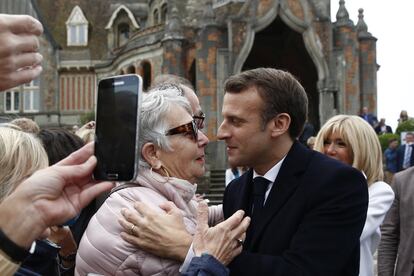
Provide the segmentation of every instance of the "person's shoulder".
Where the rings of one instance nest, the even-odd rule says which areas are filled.
[[[351,166],[348,165],[342,162],[328,156],[319,152],[315,152],[315,153],[312,157],[311,164],[318,167],[322,169],[330,169],[330,171],[334,170],[345,170],[357,172],[361,173],[360,172]],[[329,171],[325,171],[323,172],[327,172]]]
[[[122,197],[134,197],[137,195],[144,193],[156,193],[154,190],[147,187],[141,186],[138,184],[134,185],[129,185],[124,188],[122,188],[110,194],[112,195],[117,194],[121,196]]]
[[[399,172],[394,175],[394,179],[396,180],[400,180],[412,177],[413,179],[414,177],[414,166]]]
[[[383,181],[379,181],[372,183],[369,187],[369,191],[370,195],[373,194],[377,194],[382,196],[386,196],[388,195],[394,197],[394,193],[390,185]]]
[[[312,157],[308,171],[312,173],[321,182],[330,182],[335,181],[337,185],[339,181],[340,182],[345,181],[352,182],[347,185],[366,183],[366,179],[362,173],[358,170],[349,165],[325,155],[318,152],[316,152]]]

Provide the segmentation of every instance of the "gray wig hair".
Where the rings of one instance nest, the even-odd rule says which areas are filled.
[[[140,115],[139,149],[140,154],[144,144],[149,143],[149,142],[164,150],[171,150],[167,136],[165,134],[169,127],[166,120],[169,115],[171,110],[178,107],[182,107],[192,116],[191,106],[186,98],[178,94],[176,89],[173,88],[169,89],[158,89],[156,88],[142,95],[143,97]],[[150,165],[141,157],[139,163],[140,167],[150,168]]]

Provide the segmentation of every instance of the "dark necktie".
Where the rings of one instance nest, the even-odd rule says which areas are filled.
[[[262,211],[265,199],[265,194],[270,181],[266,179],[263,177],[257,177],[253,179],[253,195],[252,218],[252,222],[256,221],[261,212]]]
[[[262,177],[257,177],[253,179],[252,195],[253,199],[251,218],[251,222],[248,230],[246,234],[247,234],[244,246],[245,249],[251,249],[251,243],[256,227],[257,229],[257,224],[259,220],[260,215],[262,212],[265,199],[265,194],[270,181]]]

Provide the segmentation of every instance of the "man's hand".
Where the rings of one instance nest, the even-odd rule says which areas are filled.
[[[96,183],[92,178],[92,172],[96,164],[96,159],[93,155],[93,143],[88,144],[53,166],[38,171],[19,185],[15,191],[8,197],[4,200],[0,206],[0,227],[7,236],[18,244],[24,247],[28,247],[47,227],[61,224],[74,217],[95,197],[101,193],[112,188],[114,183],[108,182],[104,182]]]
[[[200,202],[198,206],[197,226],[196,233],[194,237],[193,246],[196,255],[199,256],[203,253],[207,253],[213,256],[222,263],[226,265],[232,261],[235,257],[241,253],[242,249],[242,243],[239,241],[244,241],[245,237],[245,233],[250,223],[250,218],[248,217],[243,218],[244,214],[244,211],[240,210],[235,213],[229,218],[214,227],[208,228],[208,205],[204,202]]]
[[[96,125],[95,121],[89,121],[80,128],[77,130],[78,131],[76,132],[85,130],[90,129],[95,129]]]
[[[119,222],[123,227],[125,231],[121,233],[121,237],[128,242],[144,250],[160,257],[173,259],[183,262],[192,241],[192,236],[186,230],[183,220],[182,211],[177,208],[172,202],[168,202],[159,206],[167,213],[159,213],[149,207],[145,203],[137,202],[133,205],[136,211],[125,209],[122,210],[123,218],[119,218]]]
[[[43,57],[38,53],[39,47],[39,42],[38,37],[43,33],[43,28],[40,22],[31,16],[25,15],[16,15],[0,14],[0,92],[22,84],[27,83],[39,76],[42,70],[41,63]]]

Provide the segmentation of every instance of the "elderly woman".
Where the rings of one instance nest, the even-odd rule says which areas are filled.
[[[172,90],[153,91],[144,95],[142,103],[140,118],[139,146],[140,152],[139,175],[133,183],[128,183],[125,188],[114,191],[91,220],[79,246],[75,271],[76,275],[85,275],[89,273],[96,273],[106,275],[178,275],[180,263],[172,260],[160,258],[133,246],[122,239],[120,234],[123,230],[116,218],[121,216],[121,208],[127,208],[132,209],[135,201],[145,202],[155,210],[163,212],[158,205],[171,200],[183,213],[185,226],[187,231],[194,234],[196,227],[196,209],[197,203],[194,198],[196,187],[195,181],[205,173],[205,148],[209,139],[199,130],[193,120],[191,108],[187,100]],[[222,219],[222,212],[220,207],[209,212],[210,220],[217,222]]]
[[[337,115],[328,120],[322,127],[317,136],[314,149],[342,162],[346,163],[363,172],[367,178],[369,198],[369,203],[366,221],[360,239],[360,275],[368,276],[374,275],[373,256],[380,242],[380,226],[394,199],[394,194],[391,188],[387,183],[383,182],[383,175],[382,152],[378,137],[372,127],[365,121],[358,116],[342,115]]]

